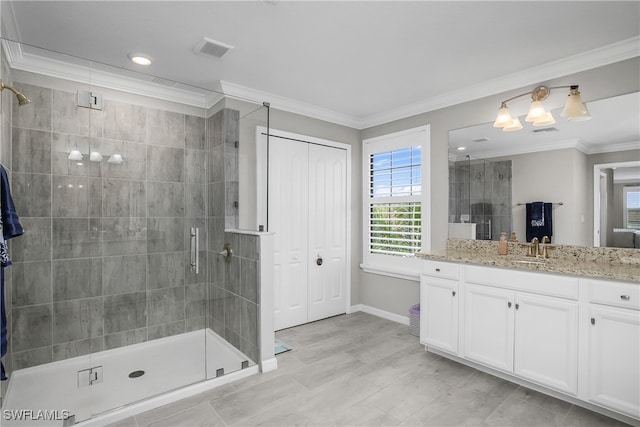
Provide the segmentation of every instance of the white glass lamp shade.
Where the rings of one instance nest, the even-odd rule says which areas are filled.
[[[507,132],[516,131],[523,129],[523,127],[518,117],[514,118],[511,123],[503,128],[503,131]]]
[[[79,161],[83,159],[83,155],[82,154],[79,150],[75,149],[73,151],[72,149],[68,156],[68,159],[74,161]]]
[[[108,163],[119,164],[123,163],[123,159],[121,155],[116,153],[112,155],[111,155],[109,159],[108,158]]]
[[[542,119],[533,123],[533,126],[547,126],[555,124],[556,122],[551,112],[548,112],[545,118]]]
[[[499,111],[495,121],[492,127],[502,128],[511,124],[513,120],[507,107],[505,103],[503,103]]]
[[[566,103],[565,107],[561,113],[561,117],[562,117],[570,121],[583,121],[591,119],[591,116],[585,104],[581,100],[581,96],[579,91],[575,90],[571,90]]]
[[[545,110],[541,101],[532,101],[530,107],[528,114],[525,119],[525,121],[530,122],[535,122],[541,120],[545,118],[547,114],[546,110]]]
[[[102,156],[99,152],[94,151],[90,153],[90,161],[97,162],[98,162],[102,161],[103,157]]]

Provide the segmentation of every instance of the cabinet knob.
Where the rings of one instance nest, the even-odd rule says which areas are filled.
[[[435,268],[436,273],[437,272],[440,272],[440,268]]]
[[[622,300],[629,301],[630,299],[630,295],[621,295],[620,297]]]
[[[456,295],[456,291],[452,291],[452,296],[455,296]]]
[[[511,308],[512,304],[511,302],[508,302],[508,308]]]
[[[519,309],[519,303],[518,305],[516,302],[515,307],[516,310]]]

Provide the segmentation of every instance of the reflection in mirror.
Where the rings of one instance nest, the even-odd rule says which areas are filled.
[[[479,159],[472,159],[470,157],[465,160],[451,161],[449,167],[450,196],[449,201],[449,238],[468,238],[482,240],[498,240],[501,232],[511,234],[511,160],[491,161]]]
[[[594,238],[595,223],[600,220],[598,199],[593,196],[594,165],[626,160],[640,161],[640,93],[637,92],[586,103],[593,119],[585,122],[571,122],[561,119],[551,126],[535,127],[523,121],[525,129],[515,132],[504,132],[488,123],[449,131],[449,158],[450,164],[449,207],[450,237],[477,238],[488,235],[488,224],[481,225],[480,221],[488,221],[487,214],[477,217],[476,231],[460,223],[472,224],[472,204],[487,203],[484,198],[496,184],[471,184],[480,169],[486,173],[487,166],[510,162],[510,187],[500,187],[499,194],[494,191],[490,199],[508,203],[511,221],[510,231],[516,232],[519,241],[524,241],[526,234],[526,203],[540,201],[553,203],[553,243],[585,246],[600,245],[600,236]],[[628,181],[611,191],[605,202],[611,212],[617,212],[615,222],[608,223],[606,231],[609,235],[601,244],[614,245],[613,228],[626,228],[622,223],[623,201],[622,188],[640,184],[640,177],[635,169],[635,180]],[[490,238],[496,239],[501,231],[510,232],[506,222],[496,224],[497,219],[492,218]],[[561,107],[551,110],[556,117],[560,117]],[[502,219],[510,216],[502,211]]]
[[[640,161],[634,161],[604,164],[595,164],[594,169],[594,246],[603,246],[625,248],[640,248]]]

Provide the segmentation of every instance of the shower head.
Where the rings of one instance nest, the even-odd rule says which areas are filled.
[[[25,95],[18,91],[14,88],[10,86],[6,85],[0,79],[0,92],[5,89],[8,89],[16,95],[19,105],[20,106],[22,106],[30,103],[31,102]]]

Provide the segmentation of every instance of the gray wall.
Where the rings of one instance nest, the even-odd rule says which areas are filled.
[[[24,107],[13,106],[12,155],[12,186],[17,209],[26,233],[12,245],[13,277],[11,342],[16,369],[203,328],[206,323],[206,274],[193,275],[188,266],[190,225],[206,226],[205,118],[120,101],[116,98],[105,99],[103,112],[76,108],[76,93],[26,84],[15,84],[34,102]],[[67,159],[69,151],[77,146],[85,155],[82,166]],[[89,150],[98,150],[105,156],[101,163],[89,162]],[[121,153],[125,161],[119,165],[107,163],[108,156],[115,152]]]

